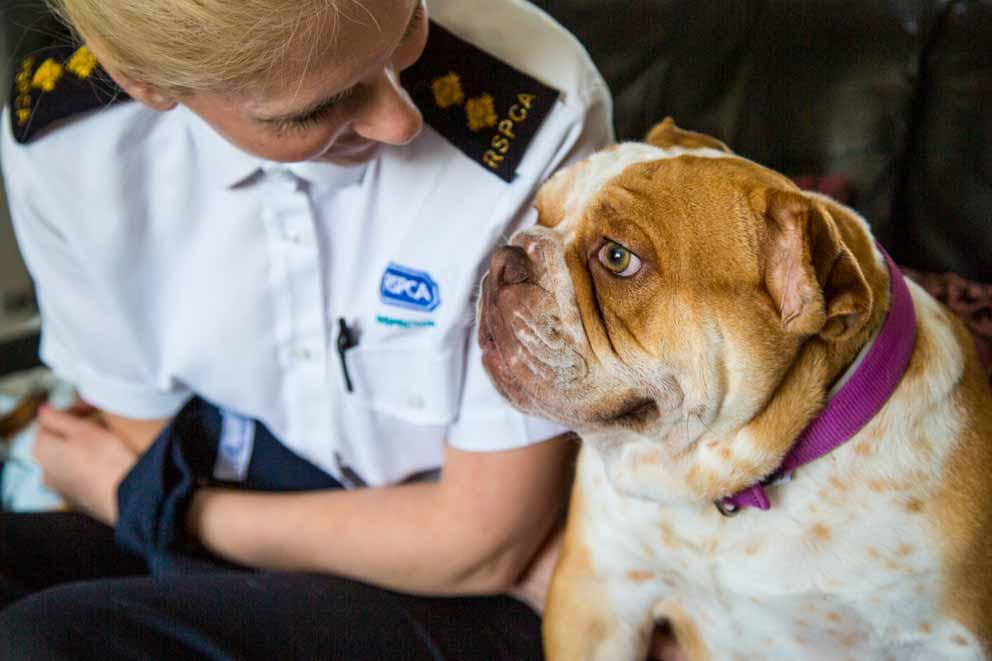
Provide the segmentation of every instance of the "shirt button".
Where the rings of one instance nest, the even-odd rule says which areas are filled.
[[[291,229],[286,231],[284,235],[286,240],[291,243],[297,245],[302,245],[305,241],[305,234],[303,231],[296,229]]]
[[[418,410],[423,409],[425,405],[425,402],[422,396],[417,394],[413,394],[408,398],[407,403],[410,408]]]
[[[295,183],[296,179],[295,175],[287,168],[283,167],[276,167],[271,170],[274,179],[286,183]]]
[[[306,347],[299,346],[292,349],[291,354],[292,359],[297,362],[309,362],[313,357],[312,352]]]

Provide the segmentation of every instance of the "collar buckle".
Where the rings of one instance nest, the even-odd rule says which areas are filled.
[[[731,518],[736,516],[741,512],[741,508],[734,503],[728,498],[724,498],[713,501],[713,504],[721,515],[727,518]]]

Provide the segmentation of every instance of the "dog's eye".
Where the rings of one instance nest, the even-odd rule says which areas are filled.
[[[598,258],[601,264],[613,273],[620,277],[630,277],[636,274],[641,268],[641,261],[639,257],[623,246],[613,241],[609,241],[603,245],[598,254]]]

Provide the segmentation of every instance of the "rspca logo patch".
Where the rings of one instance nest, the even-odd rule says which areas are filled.
[[[401,266],[394,263],[390,263],[383,275],[380,285],[380,297],[383,303],[408,309],[424,312],[434,311],[441,303],[439,287],[428,273]]]

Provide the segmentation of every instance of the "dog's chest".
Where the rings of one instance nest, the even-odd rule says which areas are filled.
[[[600,490],[588,505],[590,521],[586,534],[596,562],[617,578],[610,587],[618,603],[651,585],[656,589],[656,617],[668,617],[675,613],[689,618],[708,649],[721,659],[724,650],[749,659],[982,659],[973,637],[960,625],[945,618],[939,611],[937,546],[925,518],[916,514],[914,501],[904,493],[884,495],[873,492],[871,483],[851,484],[841,493],[825,471],[810,470],[785,487],[789,493],[768,512],[749,510],[734,518],[721,517],[715,508],[666,508]],[[583,487],[604,478],[600,464],[584,456]]]
[[[844,521],[823,517],[815,523],[796,523],[783,517],[774,522],[728,521],[726,526],[699,524],[695,533],[702,542],[679,547],[678,537],[667,537],[671,547],[660,549],[657,558],[658,573],[673,583],[672,595],[660,598],[656,613],[661,617],[671,604],[693,617],[697,628],[711,650],[734,650],[749,659],[876,659],[890,656],[897,659],[974,658],[973,654],[963,654],[955,641],[967,633],[959,625],[946,621],[939,612],[935,587],[939,577],[932,556],[922,543],[922,532],[908,524],[887,541],[856,533],[847,536],[841,531]],[[682,529],[692,536],[691,524],[675,520],[670,523],[672,530]],[[895,522],[879,520],[879,530]],[[726,528],[737,524],[745,531],[731,531]]]

